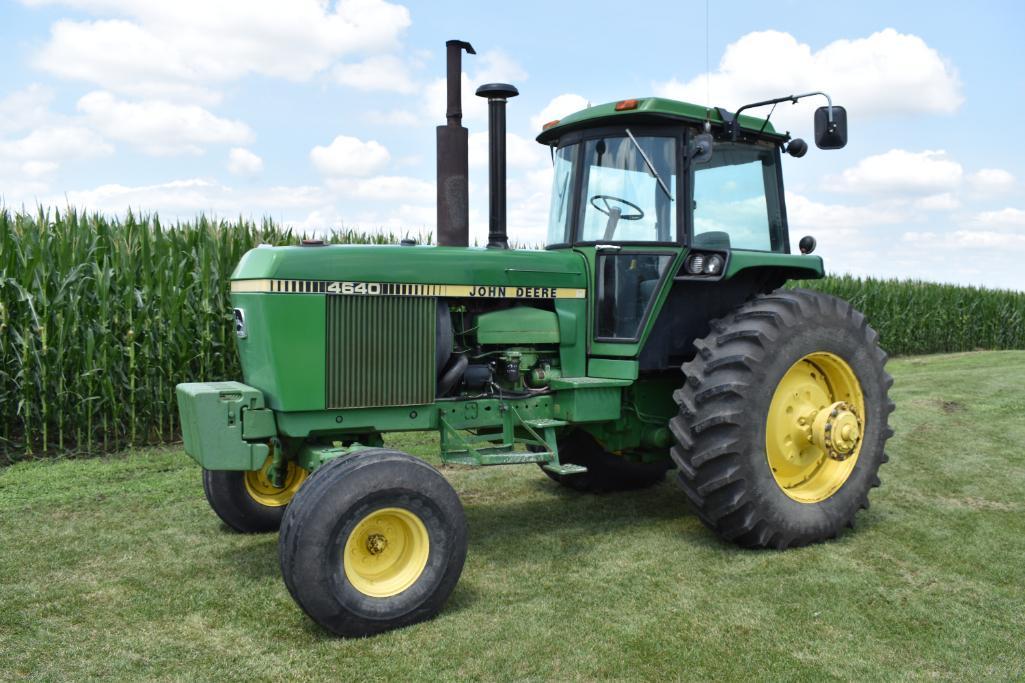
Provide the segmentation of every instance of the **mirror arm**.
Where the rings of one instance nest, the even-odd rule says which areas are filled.
[[[812,96],[820,95],[826,98],[828,103],[827,116],[828,123],[833,124],[832,99],[826,92],[815,91],[796,95],[791,95],[743,105],[736,112],[732,114],[721,108],[716,108],[723,120],[724,125],[732,140],[736,140],[739,136],[740,131],[739,118],[742,111],[763,106],[774,105],[784,102],[790,102],[795,104],[801,99]]]

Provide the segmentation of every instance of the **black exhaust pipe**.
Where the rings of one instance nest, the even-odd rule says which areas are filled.
[[[507,100],[518,95],[518,90],[510,84],[493,83],[480,86],[476,91],[476,95],[487,98],[489,102],[489,173],[490,187],[489,210],[489,235],[488,248],[508,249],[508,241],[506,221],[506,113],[505,109]]]
[[[462,116],[461,101],[461,56],[463,49],[469,54],[477,54],[469,42],[450,40],[446,42],[447,54],[447,125],[437,126],[437,241],[440,246],[469,246],[468,166],[468,131],[461,123]]]

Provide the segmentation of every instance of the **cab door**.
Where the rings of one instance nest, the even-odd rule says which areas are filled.
[[[594,129],[580,139],[577,162],[575,215],[573,219],[575,248],[586,256],[593,283],[591,302],[589,344],[591,358],[636,358],[650,325],[652,315],[667,289],[668,276],[683,253],[680,199],[683,186],[680,172],[684,138],[681,130],[632,125]]]
[[[591,356],[636,357],[639,353],[654,316],[671,284],[671,274],[675,272],[683,250],[679,246],[609,245],[598,244],[594,247],[591,257],[593,265],[594,287],[591,338]]]

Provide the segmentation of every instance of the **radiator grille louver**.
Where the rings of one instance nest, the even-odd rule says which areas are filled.
[[[326,405],[328,409],[339,408],[419,405],[433,402],[436,389],[435,340],[436,298],[426,298],[377,296],[326,296]]]

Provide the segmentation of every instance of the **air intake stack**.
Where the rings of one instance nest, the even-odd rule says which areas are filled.
[[[468,167],[468,131],[461,123],[462,116],[461,99],[461,57],[463,49],[469,54],[476,54],[469,42],[449,39],[446,43],[447,53],[447,124],[437,127],[437,241],[440,246],[469,246]]]
[[[498,83],[481,85],[476,91],[476,95],[487,98],[489,103],[489,181],[490,187],[489,210],[489,233],[488,248],[508,249],[506,206],[506,106],[507,99],[518,95],[518,91],[513,85]]]

